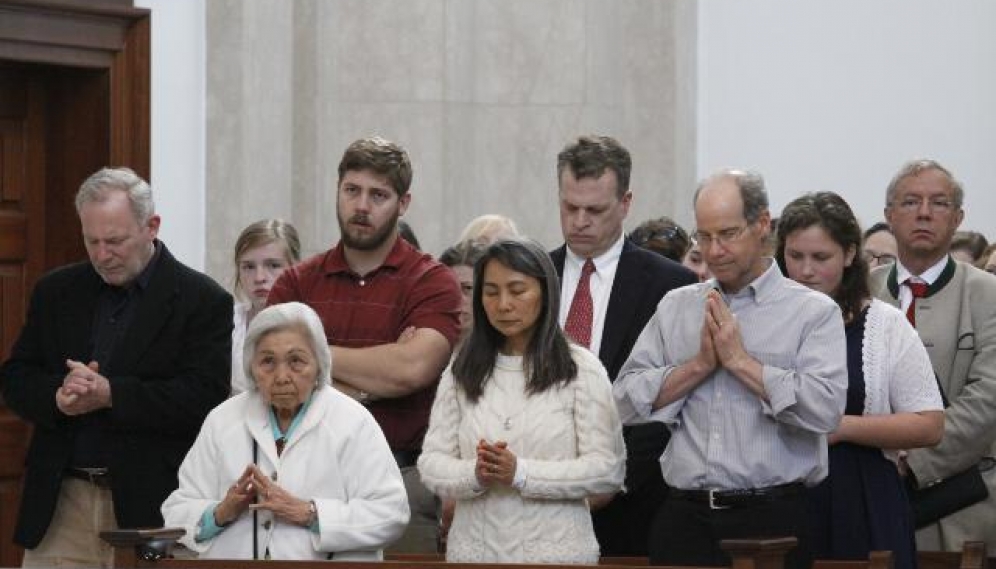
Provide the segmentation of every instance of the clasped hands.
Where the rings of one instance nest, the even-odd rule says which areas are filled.
[[[56,404],[59,410],[68,416],[75,416],[111,406],[111,393],[109,380],[99,373],[99,365],[95,360],[87,364],[72,360],[66,360],[66,364],[69,370],[64,379],[62,384],[56,392]]]
[[[249,464],[239,478],[228,490],[225,497],[215,508],[215,522],[219,527],[228,525],[237,519],[247,510],[269,510],[277,519],[305,527],[311,522],[311,514],[308,501],[293,496],[260,470],[255,464]]]
[[[700,351],[695,357],[703,372],[709,373],[718,367],[723,367],[735,373],[736,368],[750,357],[744,347],[738,323],[735,316],[723,300],[718,291],[712,288],[706,298],[704,320],[701,330],[700,345]]]
[[[483,439],[478,442],[476,453],[475,475],[481,487],[488,488],[497,485],[509,487],[513,486],[517,464],[517,458],[507,447],[507,442],[499,440],[492,444]]]

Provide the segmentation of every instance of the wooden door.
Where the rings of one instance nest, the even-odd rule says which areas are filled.
[[[23,323],[32,286],[45,272],[60,265],[86,258],[72,197],[85,177],[104,166],[129,166],[148,180],[150,175],[149,56],[150,11],[131,7],[131,0],[75,0],[71,2],[43,0],[0,0],[0,359],[6,359]],[[31,428],[0,404],[0,567],[20,566],[21,550],[11,542],[18,509],[24,456]]]

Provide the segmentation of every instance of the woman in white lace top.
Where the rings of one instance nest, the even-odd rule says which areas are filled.
[[[559,283],[552,261],[536,242],[516,239],[499,241],[489,247],[475,267],[473,304],[474,328],[440,383],[418,465],[424,484],[440,496],[458,500],[448,540],[448,561],[506,563],[597,563],[599,553],[586,500],[587,495],[616,492],[623,482],[625,453],[620,424],[607,375],[598,359],[585,349],[569,343],[558,325]]]
[[[868,267],[861,253],[862,232],[852,211],[841,197],[829,191],[802,196],[786,206],[780,217],[778,228],[777,262],[790,278],[835,298],[844,314],[849,382],[845,414],[837,430],[829,435],[829,477],[812,490],[814,557],[818,559],[867,559],[870,550],[892,550],[897,568],[915,567],[915,546],[911,512],[903,484],[902,450],[938,444],[943,432],[943,404],[927,352],[914,329],[899,310],[871,297],[867,283]]]

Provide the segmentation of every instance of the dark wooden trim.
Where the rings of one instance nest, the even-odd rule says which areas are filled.
[[[41,0],[0,0],[0,59],[80,67],[109,68],[114,64],[116,56],[132,43],[133,27],[143,22],[147,27],[151,12],[147,9],[103,4],[90,4]]]

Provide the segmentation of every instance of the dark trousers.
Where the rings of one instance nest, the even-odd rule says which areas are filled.
[[[783,496],[756,504],[720,510],[711,510],[708,504],[691,501],[671,495],[660,508],[652,526],[649,548],[649,558],[652,565],[730,566],[731,560],[719,547],[722,539],[752,539],[795,536],[800,544],[786,558],[786,568],[807,569],[812,565],[808,524],[806,493],[800,492],[790,496]]]
[[[663,453],[670,434],[661,422],[623,427],[627,453],[625,484],[627,491],[616,495],[610,503],[592,514],[594,528],[602,556],[633,556],[646,557],[651,525],[667,494],[667,487],[662,476],[659,458]]]

